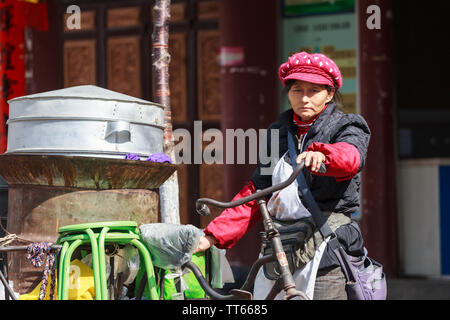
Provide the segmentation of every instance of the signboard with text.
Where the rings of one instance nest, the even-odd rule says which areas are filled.
[[[354,113],[358,112],[357,101],[357,40],[356,14],[353,12],[338,13],[309,16],[303,16],[283,19],[282,52],[282,61],[286,61],[289,56],[295,52],[304,51],[311,53],[322,53],[335,61],[341,71],[343,78],[343,85],[340,90],[343,98],[343,111]],[[283,108],[288,108],[286,99]]]

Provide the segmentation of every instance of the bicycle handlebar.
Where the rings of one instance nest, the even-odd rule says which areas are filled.
[[[201,198],[196,201],[196,211],[200,214],[206,216],[210,215],[210,210],[206,204],[208,204],[223,208],[232,208],[254,200],[261,199],[266,196],[271,194],[288,186],[293,182],[304,168],[304,160],[299,165],[295,167],[288,179],[278,184],[262,190],[258,190],[249,196],[234,201],[226,202],[222,202],[207,198]],[[251,271],[246,280],[245,284],[239,289],[234,289],[230,291],[231,295],[222,295],[217,292],[208,286],[200,271],[194,264],[189,262],[184,265],[192,271],[202,287],[208,295],[214,299],[224,300],[237,299],[252,299],[252,294],[248,291],[251,285],[255,280],[257,272],[262,265],[271,261],[275,260],[275,255],[270,255],[259,258],[252,267]],[[304,300],[309,299],[303,292],[296,290],[292,275],[288,269],[283,271],[282,278],[283,284],[287,299],[298,297]],[[275,248],[275,252],[279,251],[284,254],[280,237],[275,235],[271,240]],[[264,203],[259,204],[261,208],[263,217],[267,216],[269,220],[267,209],[263,200]],[[268,296],[271,298],[274,293],[278,292],[278,287],[274,286]],[[318,172],[325,173],[326,169],[325,165],[322,163]],[[265,227],[267,234],[275,230],[270,228],[269,222]],[[283,261],[281,261],[277,253],[277,261],[280,266],[286,267]]]
[[[251,195],[234,201],[226,202],[222,202],[215,200],[207,198],[201,198],[196,201],[196,210],[198,214],[205,216],[210,216],[210,210],[206,204],[209,204],[217,207],[224,208],[230,208],[235,207],[254,200],[262,198],[286,187],[292,183],[303,169],[304,167],[304,161],[302,161],[294,170],[288,179],[281,183],[267,188],[262,190],[257,191]],[[322,173],[326,173],[326,167],[322,162],[319,172]]]

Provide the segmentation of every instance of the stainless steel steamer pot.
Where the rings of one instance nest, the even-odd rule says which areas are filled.
[[[126,153],[134,153],[142,157],[155,153],[163,152],[164,115],[163,106],[92,85],[85,85],[14,98],[9,101],[10,111],[8,126],[8,135],[7,154],[47,154],[114,158],[123,158]]]

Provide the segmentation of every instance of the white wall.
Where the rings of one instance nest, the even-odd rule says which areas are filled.
[[[402,275],[417,276],[441,276],[440,221],[439,192],[439,165],[449,165],[450,159],[422,159],[420,160],[400,160],[399,164],[397,180],[398,206],[399,245],[400,265]]]

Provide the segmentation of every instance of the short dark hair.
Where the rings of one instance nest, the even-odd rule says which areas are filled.
[[[338,88],[333,87],[329,86],[326,86],[327,91],[330,92],[334,89],[335,90],[334,95],[331,101],[332,102],[334,102],[338,108],[342,108],[343,106],[343,98],[341,93]]]

